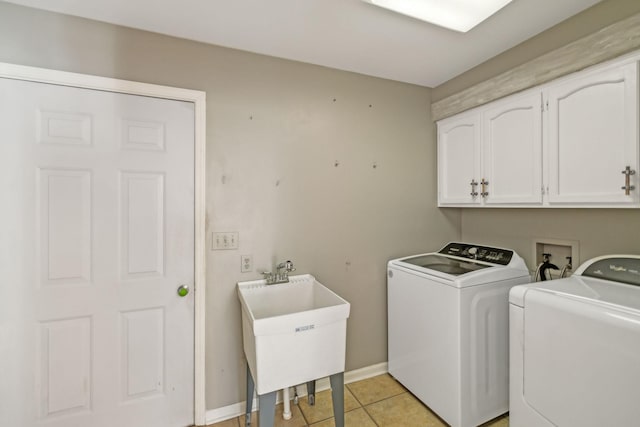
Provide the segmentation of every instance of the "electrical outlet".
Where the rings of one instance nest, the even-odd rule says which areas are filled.
[[[241,273],[245,273],[253,271],[253,268],[252,255],[241,255]]]
[[[225,250],[238,249],[239,245],[239,232],[212,232],[212,250]]]

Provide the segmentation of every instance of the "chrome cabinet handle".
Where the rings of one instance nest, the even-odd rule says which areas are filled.
[[[486,188],[489,184],[490,183],[483,178],[481,182],[481,193],[480,193],[483,198],[485,198],[490,194],[488,193],[490,192],[486,191]]]
[[[626,166],[625,170],[621,171],[623,172],[621,173],[625,175],[625,185],[620,189],[625,190],[625,195],[630,195],[630,191],[634,190],[635,186],[631,185],[630,182],[630,176],[635,174],[637,172],[634,170],[632,170],[630,166]]]
[[[477,193],[476,188],[478,184],[479,183],[474,180],[476,179],[472,179],[472,180],[470,183],[471,187],[471,191],[470,195],[473,197],[479,196],[478,195],[478,191]]]
[[[189,286],[187,285],[181,285],[177,290],[177,294],[181,297],[185,297],[189,292]]]

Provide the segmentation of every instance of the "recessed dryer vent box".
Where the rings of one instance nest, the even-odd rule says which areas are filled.
[[[571,257],[571,269],[566,270],[565,277],[570,276],[576,268],[580,265],[579,250],[579,242],[571,240],[564,240],[548,238],[535,238],[533,246],[535,263],[534,268],[534,275],[537,268],[544,260],[544,254],[550,254],[549,262],[557,266],[559,270],[549,270],[552,279],[560,278],[561,271],[569,262],[569,257]]]

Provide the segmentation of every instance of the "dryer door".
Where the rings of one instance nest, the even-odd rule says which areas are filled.
[[[524,399],[543,416],[557,426],[626,426],[637,425],[640,415],[637,392],[640,381],[640,311],[572,296],[555,294],[544,290],[532,289],[526,293],[524,301]]]

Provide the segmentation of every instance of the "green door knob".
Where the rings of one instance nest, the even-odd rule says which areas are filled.
[[[180,297],[184,297],[189,294],[189,289],[188,285],[182,285],[178,288],[177,292]]]

